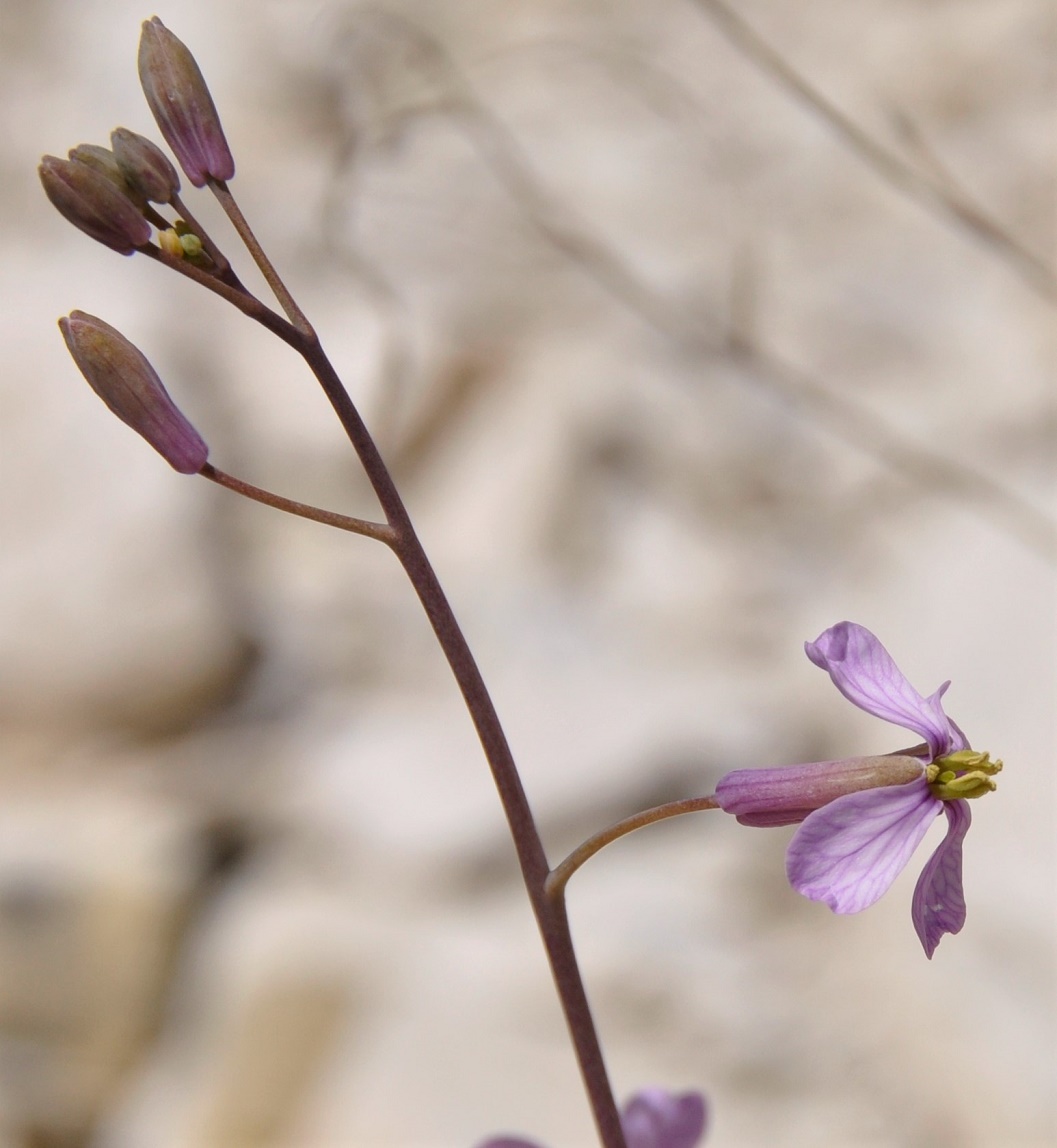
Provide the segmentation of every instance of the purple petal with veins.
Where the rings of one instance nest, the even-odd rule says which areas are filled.
[[[912,917],[915,929],[929,960],[944,935],[958,933],[964,925],[966,913],[962,882],[962,844],[971,822],[970,804],[965,800],[957,800],[943,803],[948,822],[947,834],[935,851],[920,875],[912,900]]]
[[[822,633],[816,641],[805,643],[806,653],[812,662],[828,672],[833,682],[845,697],[866,712],[919,734],[927,742],[933,759],[968,746],[963,734],[947,719],[940,701],[950,682],[945,683],[927,699],[917,692],[900,670],[879,640],[868,629],[845,620]]]
[[[790,842],[785,863],[790,884],[807,898],[824,902],[836,913],[856,913],[875,903],[890,887],[907,862],[944,803],[932,795],[924,778],[904,785],[861,791],[844,796],[815,811],[804,821]]]

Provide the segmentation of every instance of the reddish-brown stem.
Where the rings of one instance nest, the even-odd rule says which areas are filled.
[[[137,249],[142,254],[173,269],[219,295],[238,309],[261,324],[300,352],[304,342],[302,334],[286,319],[272,310],[241,286],[237,288],[184,258],[171,255],[149,243]]]
[[[322,387],[361,462],[385,516],[385,525],[359,523],[385,529],[383,540],[393,549],[419,598],[458,685],[484,751],[508,822],[528,896],[535,916],[603,1148],[626,1148],[622,1127],[574,949],[563,896],[547,894],[550,868],[531,809],[499,718],[471,650],[416,533],[405,506],[374,441],[311,326],[279,278],[224,184],[210,184],[289,317],[288,322],[243,288],[235,288],[211,274],[148,245],[139,250],[205,286],[266,327],[300,353]],[[270,495],[256,498],[321,521],[323,513]],[[216,481],[220,471],[205,474]]]
[[[203,247],[215,266],[215,274],[234,289],[245,291],[244,287],[226,258],[204,228],[189,210],[178,194],[173,193],[170,203],[178,215],[191,229],[194,234],[201,240]]]
[[[311,338],[315,335],[311,324],[295,301],[253,233],[248,223],[224,181],[210,179],[207,184],[223,209],[291,322],[304,335]]]
[[[292,500],[262,489],[217,469],[207,462],[198,473],[208,479],[245,497],[276,509],[333,527],[368,537],[391,545],[394,537],[392,529],[384,524],[364,520],[329,511]]]
[[[587,839],[550,873],[546,882],[545,890],[549,898],[562,899],[566,885],[573,874],[588,860],[607,845],[632,832],[651,824],[680,815],[719,808],[715,795],[684,799],[651,808],[624,819]]]
[[[538,830],[501,723],[471,650],[416,533],[391,476],[359,414],[317,340],[307,341],[302,354],[329,398],[358,455],[395,536],[391,544],[421,602],[458,685],[482,745],[505,812],[522,873],[572,1040],[603,1148],[626,1148],[622,1128],[576,957],[563,898],[547,896],[546,888],[550,870]]]

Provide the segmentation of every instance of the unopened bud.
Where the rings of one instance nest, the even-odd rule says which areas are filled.
[[[114,154],[110,149],[101,145],[89,144],[80,144],[68,151],[69,160],[86,165],[109,179],[119,190],[128,195],[131,190]]]
[[[200,237],[190,231],[185,233],[178,233],[182,251],[187,259],[193,261],[199,260],[203,257],[204,246]]]
[[[138,65],[141,84],[152,113],[163,135],[192,184],[201,188],[210,178],[225,182],[234,175],[235,165],[224,135],[216,109],[198,65],[187,47],[163,25],[157,17],[143,23],[138,58]]]
[[[147,138],[123,127],[113,130],[110,137],[116,164],[131,187],[148,201],[158,203],[168,203],[180,189],[179,177],[173,165],[157,145]]]
[[[801,822],[812,812],[844,795],[866,789],[907,784],[925,776],[926,768],[922,759],[907,755],[893,755],[861,757],[775,768],[737,770],[722,778],[716,787],[717,802],[723,811],[734,814],[742,824],[761,827],[771,827]]]
[[[88,235],[121,254],[128,255],[149,242],[152,234],[151,226],[126,192],[122,190],[109,173],[102,170],[107,161],[99,157],[97,166],[80,158],[65,160],[45,155],[38,169],[43,188],[50,201],[65,218]],[[81,145],[86,150],[93,145]],[[92,149],[103,152],[107,149]]]
[[[71,355],[89,384],[114,414],[143,437],[181,474],[197,473],[208,460],[208,448],[195,429],[175,406],[160,379],[143,354],[118,331],[100,319],[77,310],[58,322]]]

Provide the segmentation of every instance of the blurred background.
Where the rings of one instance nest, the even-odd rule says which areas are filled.
[[[144,349],[225,470],[286,495],[357,515],[376,511],[340,429],[296,356],[218,300],[143,258],[123,259],[74,232],[43,199],[34,165],[122,125],[157,137],[135,77],[139,21],[155,13],[192,47],[209,81],[239,166],[232,189],[338,366],[385,451],[491,686],[554,861],[602,825],[664,799],[707,793],[726,770],[894,750],[908,735],[854,710],[804,657],[801,644],[844,617],[873,628],[923,693],[952,678],[946,707],[974,743],[1006,760],[997,795],[976,804],[964,861],[969,922],[927,962],[910,925],[910,893],[939,825],[888,896],[862,916],[839,918],[787,888],[782,858],[791,830],[747,830],[719,813],[680,818],[613,845],[573,880],[570,913],[616,1089],[702,1087],[714,1110],[709,1146],[1016,1148],[1054,1143],[1055,979],[1054,586],[1055,14],[1047,0],[810,0],[590,0],[178,1],[2,0],[3,379],[0,847],[0,1148],[468,1148],[489,1133],[520,1131],[556,1148],[590,1145],[591,1123],[494,792],[466,714],[413,596],[383,547],[266,510],[171,470],[92,396],[64,351],[54,320],[75,307],[102,316]],[[187,197],[239,268],[247,265],[207,196]]]

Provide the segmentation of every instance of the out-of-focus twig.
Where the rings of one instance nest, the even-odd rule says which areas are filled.
[[[979,469],[964,464],[908,438],[871,411],[832,392],[826,385],[763,348],[749,344],[733,345],[732,354],[744,364],[751,377],[793,401],[800,414],[809,417],[847,443],[880,460],[918,485],[967,502],[995,525],[1052,562],[1057,561],[1057,522]]]
[[[916,200],[948,223],[954,223],[1001,256],[1035,290],[1048,299],[1057,301],[1057,270],[1017,240],[958,184],[949,171],[940,167],[933,156],[927,170],[920,170],[877,141],[804,77],[723,0],[691,0],[736,48],[794,97],[822,119],[851,150],[894,187]],[[923,145],[920,129],[913,131],[918,149]]]
[[[907,437],[860,403],[831,389],[764,347],[755,334],[745,330],[747,315],[738,314],[733,328],[665,296],[645,282],[613,246],[593,232],[590,225],[544,187],[515,137],[475,93],[474,89],[440,42],[421,27],[390,12],[370,8],[370,19],[381,20],[394,36],[409,37],[415,46],[415,58],[424,62],[441,92],[446,113],[462,124],[480,156],[542,236],[571,259],[600,286],[693,360],[727,358],[744,367],[744,376],[787,403],[792,414],[820,425],[830,434],[869,455],[918,484],[961,499],[998,528],[1053,562],[1057,557],[1057,522],[971,464],[943,455],[927,444]]]

